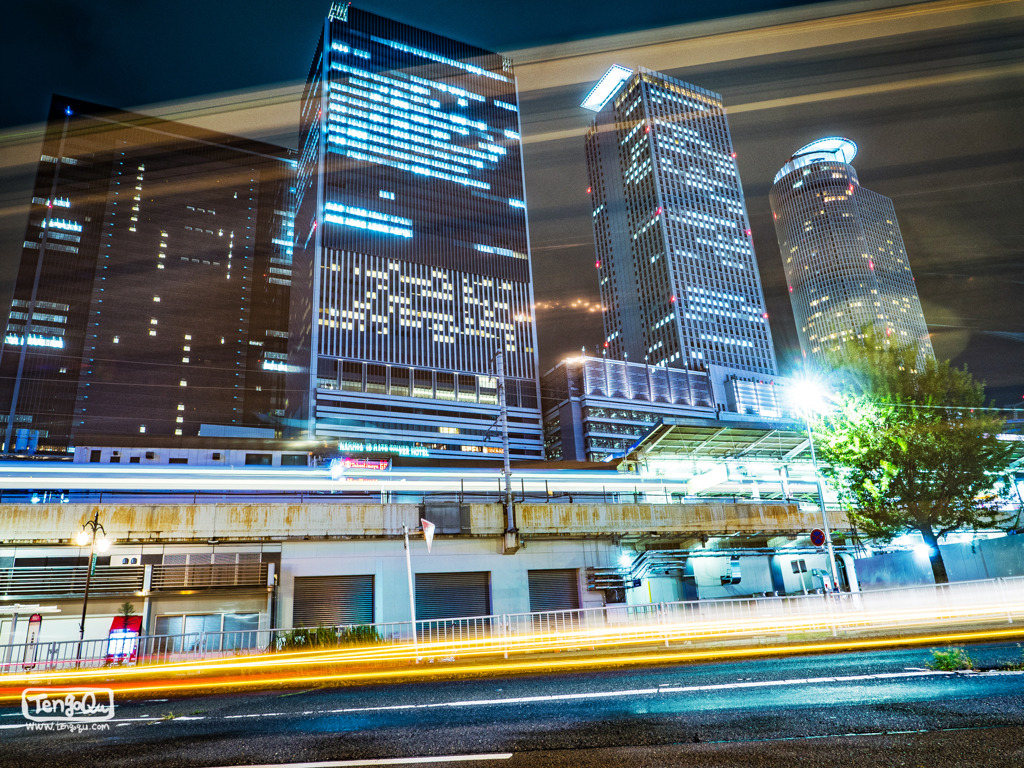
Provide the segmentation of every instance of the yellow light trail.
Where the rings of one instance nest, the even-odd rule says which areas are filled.
[[[593,649],[698,640],[708,641],[767,634],[831,632],[872,629],[910,629],[1008,620],[1015,614],[1024,614],[1024,603],[984,603],[965,608],[903,610],[863,613],[829,611],[824,603],[811,614],[783,617],[754,616],[731,620],[652,623],[644,626],[580,628],[576,630],[509,635],[492,635],[466,640],[420,641],[418,651],[409,644],[394,644],[267,654],[249,657],[183,661],[134,667],[25,673],[4,677],[4,682],[13,684],[37,682],[44,679],[49,683],[148,678],[174,674],[246,674],[256,670],[286,670],[321,665],[403,664],[434,657],[475,657],[516,654],[545,653],[583,648]]]
[[[707,661],[814,653],[867,650],[899,646],[961,643],[1017,638],[1024,634],[1021,628],[868,640],[836,641],[806,645],[791,644],[782,646],[654,653],[577,658],[532,660],[440,667],[435,665],[397,669],[321,674],[209,679],[185,682],[169,681],[155,681],[149,684],[116,686],[115,691],[121,694],[137,694],[158,692],[173,693],[215,689],[291,686],[336,682],[391,682],[402,679],[420,679],[443,675],[463,676],[533,672],[553,672],[575,669]],[[20,699],[20,687],[8,686],[0,690],[0,702]],[[51,683],[51,675],[42,675]]]
[[[864,615],[822,612],[815,615],[803,615],[766,623],[764,617],[710,623],[700,626],[684,623],[653,624],[639,627],[582,628],[573,632],[536,633],[520,635],[494,635],[466,640],[421,641],[417,652],[410,643],[281,653],[246,657],[177,662],[150,666],[78,671],[29,673],[6,677],[11,681],[32,681],[40,678],[80,680],[93,677],[157,675],[162,673],[243,670],[255,668],[307,666],[313,664],[348,664],[408,661],[439,656],[479,656],[505,652],[522,654],[566,650],[578,647],[617,646],[699,639],[712,640],[754,634],[801,632],[828,632],[833,630],[897,628],[910,629],[953,623],[991,622],[1024,612],[1024,603],[983,605],[942,614],[932,609],[897,611]]]

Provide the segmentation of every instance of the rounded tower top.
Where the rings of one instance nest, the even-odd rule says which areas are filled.
[[[822,161],[837,161],[850,164],[857,154],[857,145],[852,140],[842,137],[826,137],[807,144],[795,152],[790,159],[775,176],[773,183],[777,183],[782,178],[792,171],[809,164]]]

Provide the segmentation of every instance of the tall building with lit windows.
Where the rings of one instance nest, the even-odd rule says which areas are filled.
[[[604,307],[605,347],[612,358],[669,367],[711,371],[719,401],[727,400],[717,380],[765,379],[776,374],[776,360],[733,146],[721,95],[644,68],[635,72],[614,65],[596,85],[581,106],[598,113],[584,139],[601,296]]]
[[[347,453],[443,458],[492,458],[501,453],[494,357],[500,350],[504,358],[512,456],[521,459],[542,457],[533,302],[516,83],[512,62],[496,54],[378,16],[337,2],[325,20],[303,96],[301,111],[288,391],[295,427],[311,437],[337,440]]]
[[[283,148],[54,95],[52,100],[0,362],[0,430],[6,451],[62,452],[100,437],[191,438],[203,430],[263,425],[272,437],[281,417],[287,346],[294,161]]]
[[[769,196],[803,356],[810,361],[825,363],[828,354],[869,327],[903,344],[916,347],[922,359],[934,355],[892,200],[862,187],[851,163],[858,151],[855,143],[842,137],[829,137],[814,142],[798,150],[777,174]]]

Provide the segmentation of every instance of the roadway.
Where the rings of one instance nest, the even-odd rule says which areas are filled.
[[[343,761],[366,765],[394,764],[451,765],[464,767],[753,766],[1003,766],[1024,764],[1024,672],[936,673],[923,668],[931,654],[920,648],[682,666],[396,684],[173,697],[157,693],[120,701],[109,729],[79,733],[27,731],[19,707],[0,704],[0,766],[92,768],[256,765]],[[979,667],[994,667],[1024,660],[1018,643],[974,645],[969,650]]]

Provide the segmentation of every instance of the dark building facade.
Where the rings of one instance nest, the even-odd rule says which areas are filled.
[[[290,208],[294,161],[279,147],[56,96],[52,102],[0,367],[0,395],[6,448],[64,452],[84,435],[197,436],[201,425],[273,424],[284,376],[291,249]]]
[[[318,439],[335,439],[351,453],[382,453],[435,458],[485,458],[502,450],[492,427],[498,412],[494,355],[503,353],[510,410],[511,454],[518,458],[541,458],[542,438],[537,382],[537,355],[516,83],[511,61],[496,54],[337,3],[326,20],[302,100],[288,391],[295,430]]]

